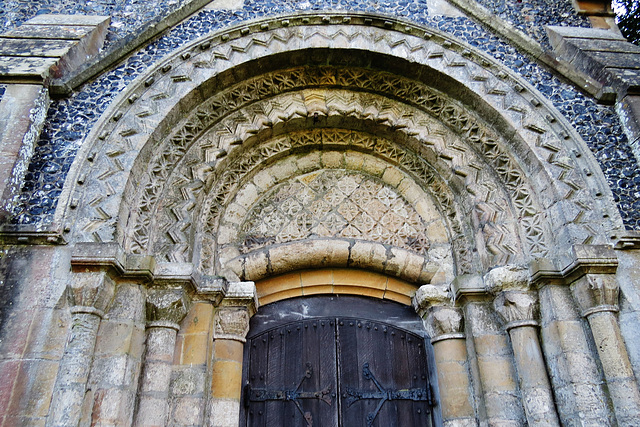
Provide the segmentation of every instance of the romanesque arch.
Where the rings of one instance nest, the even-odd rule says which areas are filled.
[[[597,289],[611,289],[605,279],[591,283],[585,272],[610,275],[616,264],[612,257],[580,253],[581,245],[605,244],[622,223],[603,175],[584,142],[556,109],[530,85],[489,57],[446,34],[386,17],[362,14],[330,13],[267,18],[208,35],[171,54],[128,86],[92,130],[71,168],[56,214],[75,250],[70,262],[76,271],[70,290],[75,313],[98,316],[109,307],[116,281],[143,284],[149,338],[165,334],[176,348],[180,372],[210,381],[210,393],[176,397],[177,403],[198,401],[201,419],[212,425],[233,425],[238,415],[240,377],[223,377],[240,369],[242,344],[259,299],[253,281],[258,281],[265,303],[306,294],[302,276],[313,270],[340,276],[345,270],[366,270],[386,284],[383,290],[360,280],[352,283],[321,282],[312,292],[368,295],[412,305],[427,321],[427,329],[446,363],[464,367],[442,406],[446,417],[471,420],[479,413],[492,422],[557,422],[553,398],[535,325],[536,298],[530,284],[544,282],[547,312],[555,315],[557,302],[567,300],[569,291],[554,286],[563,281]],[[155,367],[155,359],[144,365],[136,415],[143,423],[157,403],[147,370]],[[567,384],[554,376],[554,388],[573,391],[599,375],[597,364],[591,359],[579,385]],[[600,416],[608,416],[601,386],[590,397]],[[499,322],[522,333],[513,348]],[[586,353],[589,344],[582,328],[577,350],[564,348],[565,352]],[[570,420],[579,404],[563,405],[560,416]],[[170,378],[164,375],[162,406],[167,407]],[[528,344],[533,348],[530,364],[517,352]],[[567,357],[546,359],[556,372]],[[471,331],[467,342],[474,353],[467,355],[463,322]],[[454,298],[466,298],[464,311],[455,305]],[[167,363],[168,354],[145,354]],[[464,405],[449,404],[455,396],[461,395]],[[492,371],[508,385],[505,393]],[[186,314],[191,329],[179,325]],[[195,325],[202,315],[208,328]],[[284,277],[294,279],[285,286],[278,282]]]
[[[260,21],[200,39],[155,66],[128,88],[94,129],[73,167],[58,217],[68,214],[75,223],[68,226],[72,241],[117,240],[133,253],[158,253],[167,259],[200,262],[199,251],[214,248],[219,220],[244,183],[274,159],[295,151],[289,133],[319,135],[318,128],[386,135],[384,144],[345,144],[357,151],[370,150],[374,156],[406,171],[415,183],[440,198],[435,206],[446,221],[454,246],[460,272],[547,255],[575,243],[606,242],[608,231],[619,227],[619,215],[589,201],[611,197],[608,189],[587,148],[563,118],[525,83],[482,54],[442,33],[383,18],[329,14],[325,16],[289,17]],[[562,206],[563,221],[547,222],[544,211]],[[328,142],[304,142],[301,150],[332,145]],[[209,273],[221,273],[219,264],[202,266]],[[509,210],[498,213],[504,199]]]

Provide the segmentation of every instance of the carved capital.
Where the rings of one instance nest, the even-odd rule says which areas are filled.
[[[220,306],[231,307],[241,307],[246,309],[250,316],[254,314],[258,307],[258,301],[255,283],[247,281],[248,282],[230,282],[225,292],[224,297],[220,303]]]
[[[423,318],[429,308],[435,306],[446,306],[451,305],[451,298],[448,292],[441,287],[437,287],[432,285],[422,285],[416,292],[412,300],[412,304],[416,312]]]
[[[430,308],[425,320],[425,326],[431,338],[432,343],[446,339],[465,338],[463,331],[464,327],[464,321],[461,309],[453,307],[441,306],[435,306]]]
[[[494,308],[504,321],[506,329],[509,329],[520,326],[537,326],[537,297],[534,293],[521,291],[507,291],[499,294],[494,301]]]
[[[251,317],[257,309],[258,305],[257,294],[254,282],[230,282],[228,287],[215,315],[214,334],[214,339],[229,339],[244,342],[249,329],[249,321]]]
[[[464,338],[463,329],[464,325],[462,311],[458,308],[452,307],[452,300],[448,291],[442,288],[431,285],[424,285],[418,289],[413,299],[413,304],[414,308],[419,315],[425,319],[425,326],[433,342],[435,342],[446,339],[459,338]]]
[[[220,307],[216,310],[214,328],[214,339],[227,339],[245,342],[245,338],[249,328],[250,315],[247,308],[243,307]]]
[[[164,326],[178,329],[179,324],[185,316],[189,308],[189,300],[182,289],[152,289],[148,291],[146,302],[146,311],[147,321],[149,326]]]
[[[74,272],[70,282],[67,287],[67,298],[72,312],[84,312],[94,314],[102,317],[109,308],[113,300],[115,292],[115,284],[113,280],[106,271],[100,270],[92,271]]]
[[[572,290],[575,298],[582,311],[582,315],[586,317],[597,312],[605,311],[618,312],[619,287],[614,274],[586,274],[571,285]]]
[[[530,274],[527,266],[519,265],[508,265],[495,268],[486,273],[484,277],[484,284],[488,293],[497,294],[502,291],[513,290],[520,290],[525,291],[529,289],[530,283]]]

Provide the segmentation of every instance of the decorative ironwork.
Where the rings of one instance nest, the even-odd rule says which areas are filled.
[[[365,399],[380,399],[375,410],[367,415],[367,427],[372,427],[373,423],[385,402],[392,400],[402,400],[423,401],[427,402],[428,406],[433,406],[429,387],[423,388],[418,388],[395,390],[386,390],[374,376],[369,367],[369,363],[363,364],[363,378],[373,381],[378,391],[366,391],[349,388],[346,389],[346,397],[345,401],[348,407],[360,400]]]
[[[306,371],[295,390],[275,390],[255,388],[248,387],[248,402],[262,402],[270,400],[277,401],[275,400],[289,401],[293,402],[298,410],[302,415],[306,422],[308,427],[312,427],[313,423],[311,412],[304,412],[298,399],[318,399],[324,402],[330,406],[332,405],[331,390],[330,385],[319,391],[309,392],[299,391],[305,380],[311,378],[313,374],[313,369],[311,363],[306,363]]]

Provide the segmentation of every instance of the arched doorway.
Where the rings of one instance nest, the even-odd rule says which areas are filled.
[[[261,307],[251,320],[250,329],[245,346],[243,374],[243,408],[241,412],[240,426],[428,426],[439,425],[439,413],[432,351],[420,319],[411,308],[394,302],[349,295],[320,295],[304,298],[295,298],[277,302]]]

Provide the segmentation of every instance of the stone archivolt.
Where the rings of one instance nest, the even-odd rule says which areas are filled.
[[[187,154],[183,163],[192,167],[179,175],[167,188],[174,193],[173,200],[183,198],[182,202],[162,203],[172,209],[169,218],[178,217],[178,221],[164,221],[167,231],[159,236],[169,235],[175,247],[170,253],[189,260],[189,254],[181,255],[180,251],[188,251],[187,236],[191,233],[189,207],[204,206],[203,214],[210,210],[210,217],[200,222],[209,226],[205,233],[216,234],[218,217],[246,177],[256,173],[257,165],[268,162],[271,157],[282,157],[289,151],[302,148],[337,146],[372,152],[413,175],[438,198],[442,208],[452,220],[452,235],[469,234],[455,217],[471,215],[483,230],[477,234],[486,241],[485,262],[491,264],[507,260],[519,251],[519,238],[505,238],[505,234],[516,235],[513,231],[516,215],[512,214],[510,222],[501,217],[510,197],[500,192],[517,191],[514,204],[521,212],[519,216],[531,222],[525,230],[532,253],[546,254],[543,237],[546,233],[539,219],[535,218],[539,209],[535,204],[532,191],[523,180],[524,173],[510,168],[515,162],[498,148],[498,143],[484,134],[492,131],[474,126],[469,130],[476,138],[490,147],[504,174],[508,175],[510,188],[499,182],[474,149],[467,146],[457,135],[430,116],[419,110],[378,95],[340,90],[322,90],[317,89],[284,94],[239,110],[204,133],[199,144]],[[308,117],[319,125],[331,126],[332,122],[368,129],[377,135],[390,134],[389,138],[405,140],[399,143],[371,135],[363,136],[349,130],[302,133],[298,132],[296,137],[260,142],[263,136],[307,126]],[[155,211],[144,208],[135,230],[132,249],[145,248]],[[202,165],[211,147],[228,154],[209,175],[202,175],[194,182],[199,171],[193,165]],[[464,253],[471,245],[461,243],[458,256],[463,272],[473,268]],[[460,127],[461,120],[469,126],[473,117],[463,114],[450,123]],[[148,189],[142,196],[146,199],[160,199]],[[150,174],[167,169],[151,164]],[[202,191],[208,191],[202,203],[195,203]],[[153,179],[150,188],[161,186],[161,180]],[[466,193],[476,196],[476,201],[471,204]],[[161,160],[171,158],[171,154],[159,154]],[[243,141],[242,147],[235,147],[234,141]],[[460,189],[466,187],[466,192],[460,195]],[[194,129],[192,123],[183,128]],[[205,182],[210,183],[211,189],[206,189]],[[407,147],[415,147],[416,154]],[[453,191],[446,187],[459,188]]]
[[[168,259],[192,260],[191,249],[210,251],[198,238],[217,227],[217,212],[239,190],[231,184],[240,182],[249,169],[232,169],[226,158],[240,157],[271,135],[312,126],[323,119],[328,127],[346,121],[366,123],[365,129],[381,129],[392,135],[397,147],[409,146],[440,173],[463,217],[472,217],[471,232],[460,227],[460,233],[479,241],[481,264],[490,265],[512,261],[513,254],[525,252],[529,256],[548,256],[551,246],[560,248],[576,241],[598,242],[617,221],[617,213],[600,212],[599,204],[591,204],[590,187],[605,198],[609,191],[597,168],[586,167],[596,174],[575,167],[577,156],[587,166],[594,162],[583,143],[559,115],[523,83],[480,54],[472,52],[442,34],[409,28],[404,32],[352,25],[314,25],[315,16],[307,28],[275,28],[260,34],[242,32],[216,35],[191,45],[150,71],[148,76],[130,87],[95,129],[69,177],[80,182],[67,196],[68,206],[79,207],[73,241],[114,239],[114,229],[131,252],[146,252],[175,245],[166,252]],[[403,56],[426,66],[424,80],[440,78],[450,95],[398,74],[412,74],[409,65],[400,66],[397,74],[361,68],[303,67],[271,72],[236,84],[225,83],[242,79],[225,73],[235,67],[243,67],[247,60],[306,47],[332,46],[336,37],[350,36],[350,46],[365,46],[390,57]],[[445,139],[426,128],[423,117],[435,117],[454,138]],[[557,205],[564,220],[549,225],[540,212]],[[514,210],[510,223],[498,220],[505,199]],[[170,243],[151,243],[150,236],[164,229]],[[81,168],[93,163],[89,177],[79,178]],[[360,103],[357,96],[378,97],[375,102]],[[506,199],[491,197],[497,190],[509,193]],[[178,199],[166,196],[177,187],[182,196]],[[261,159],[271,159],[265,144]],[[279,66],[265,58],[266,69]],[[613,221],[601,226],[603,215]],[[185,109],[191,111],[186,118],[178,112]],[[521,239],[526,242],[524,251],[518,246]],[[162,215],[159,206],[170,212]]]

